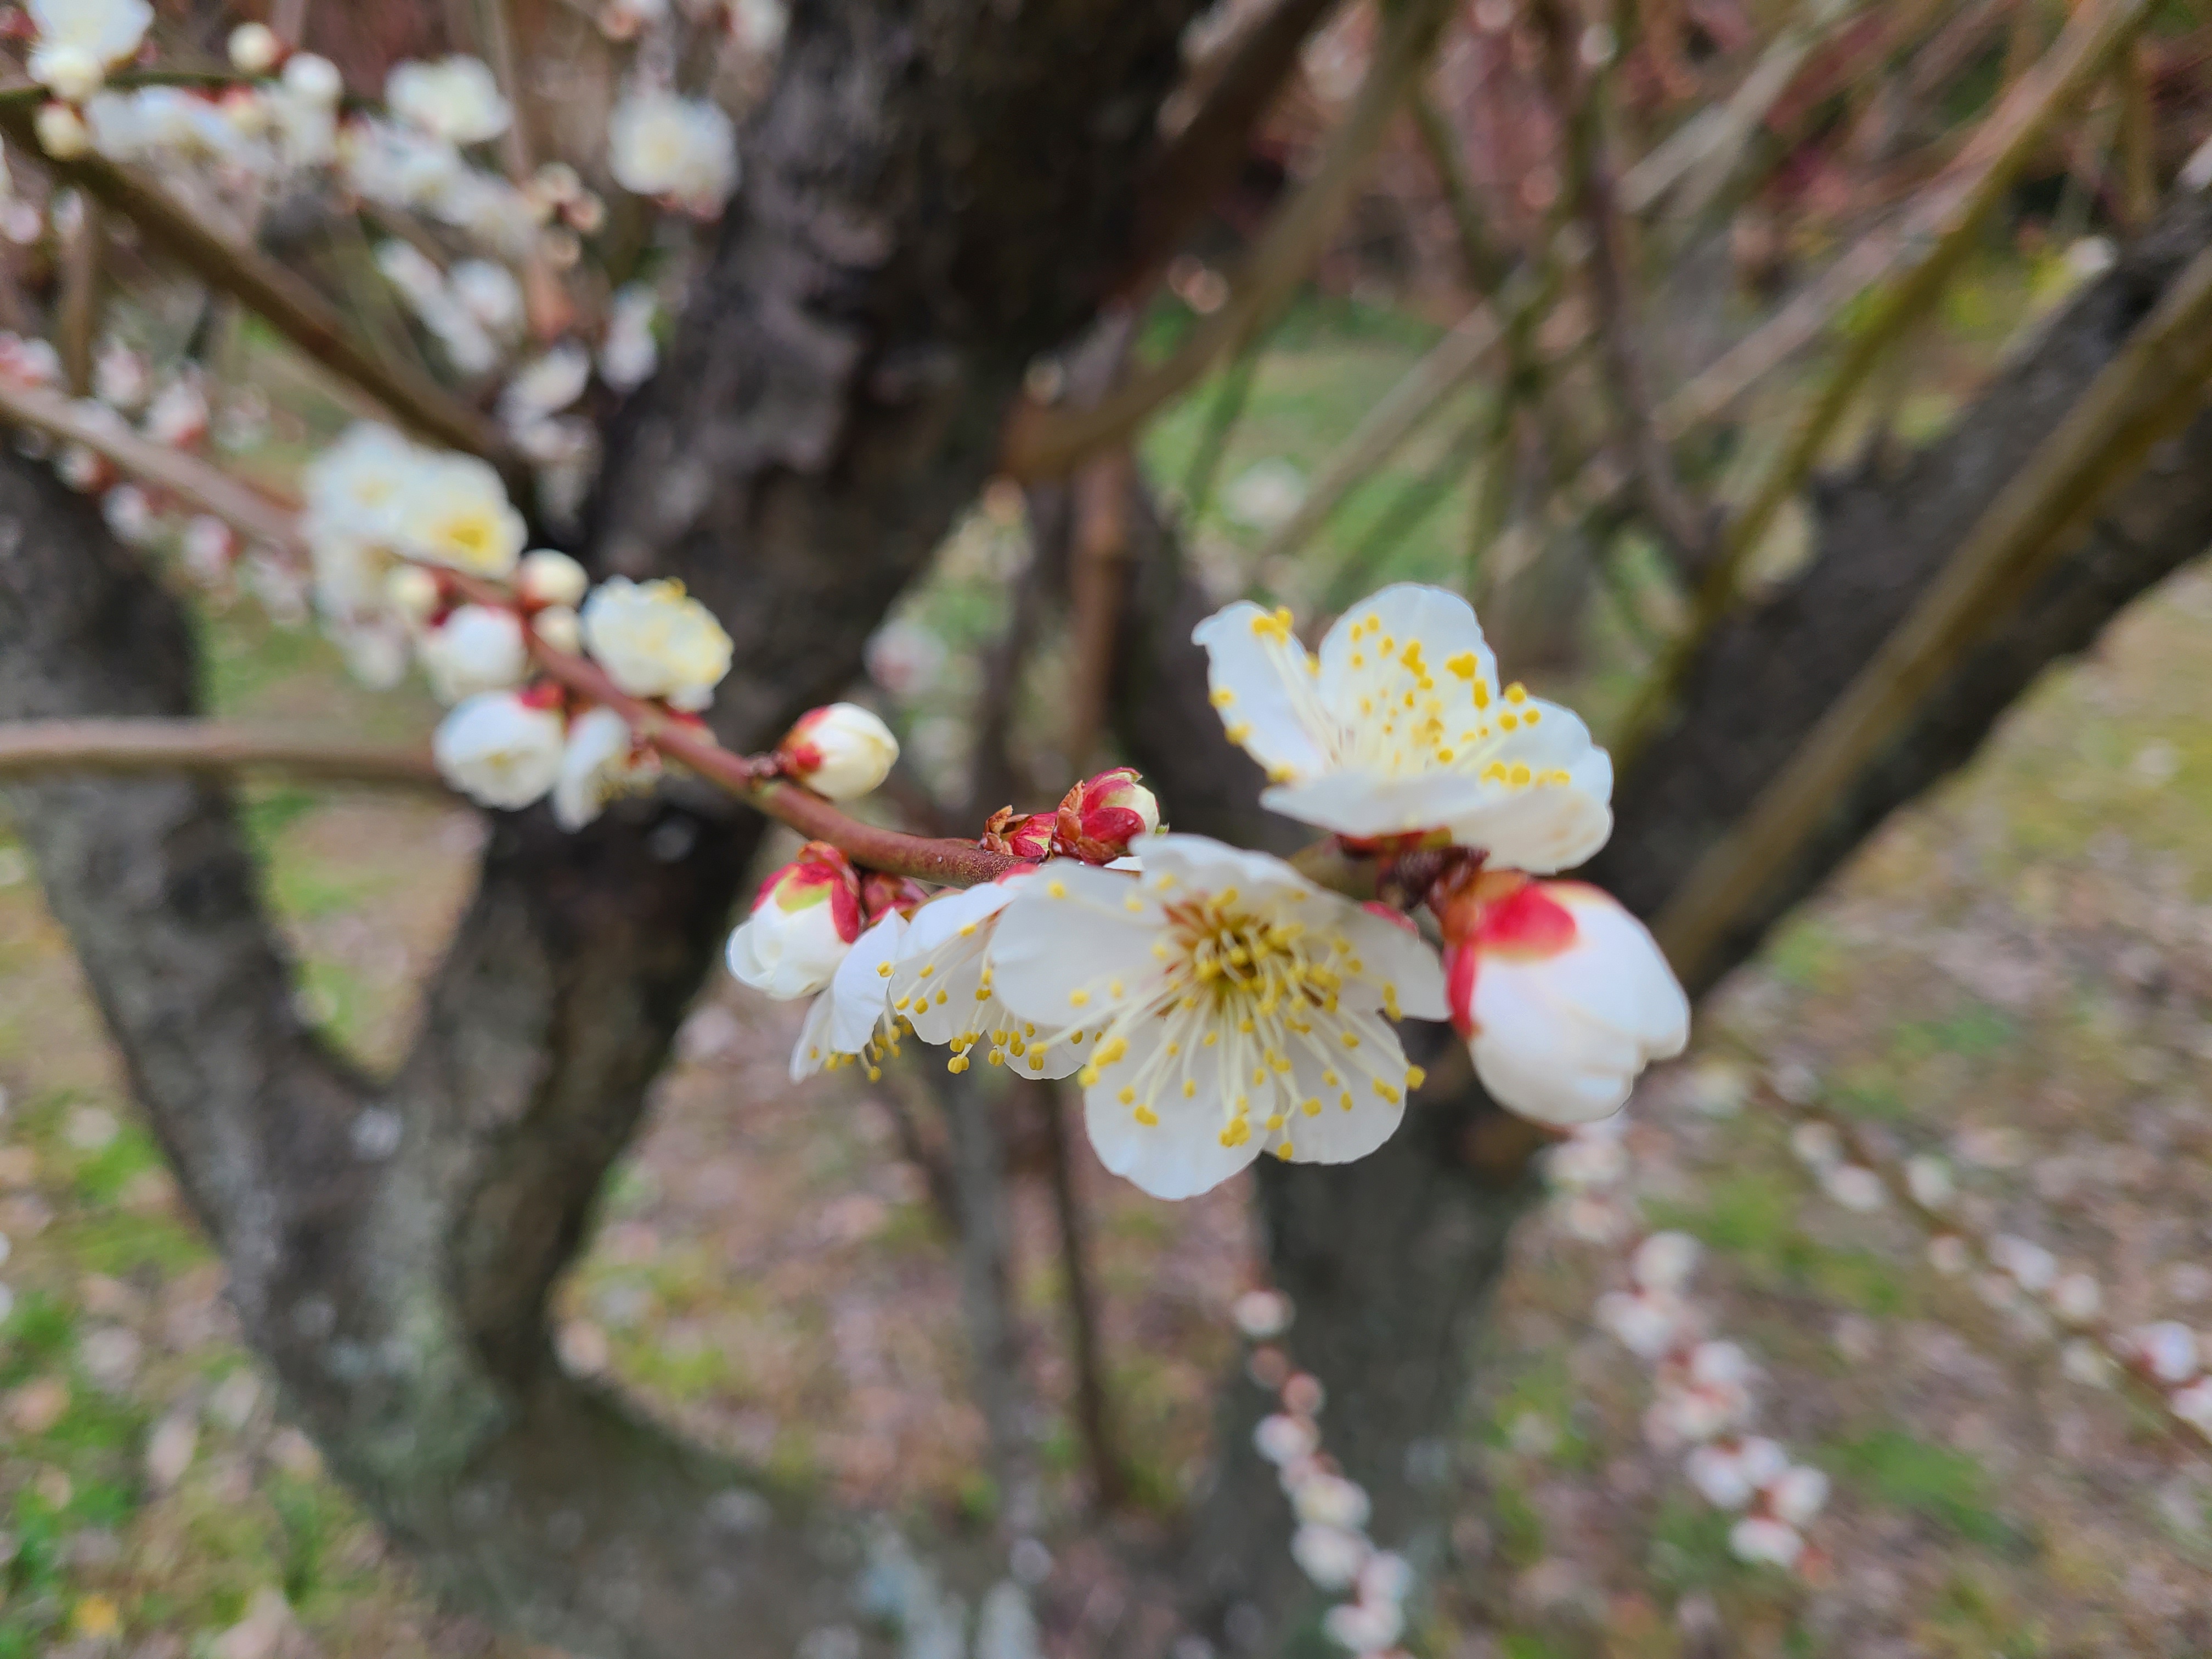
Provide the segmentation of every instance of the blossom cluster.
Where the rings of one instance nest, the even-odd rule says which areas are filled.
[[[1690,1288],[1702,1248],[1687,1234],[1664,1231],[1642,1237],[1626,1255],[1626,1285],[1601,1295],[1595,1310],[1598,1323],[1651,1370],[1654,1394],[1643,1423],[1647,1441],[1662,1454],[1680,1457],[1689,1484],[1711,1504],[1735,1516],[1729,1534],[1731,1550],[1741,1560],[1802,1572],[1814,1571],[1819,1557],[1804,1534],[1828,1502],[1830,1479],[1817,1468],[1793,1462],[1778,1441],[1754,1432],[1756,1366],[1739,1344],[1713,1337]],[[1549,1155],[1547,1166],[1558,1211],[1571,1234],[1599,1243],[1619,1243],[1634,1232],[1622,1116],[1583,1127]]]
[[[1052,813],[994,814],[983,844],[1024,862],[1003,879],[961,894],[889,893],[881,905],[823,907],[836,851],[815,847],[774,878],[730,946],[732,971],[772,996],[815,998],[792,1063],[794,1077],[855,1059],[872,1067],[905,1036],[949,1048],[955,1072],[978,1056],[1032,1079],[1073,1074],[1083,1087],[1086,1130],[1105,1167],[1159,1198],[1183,1198],[1215,1187],[1266,1152],[1285,1161],[1339,1163],[1364,1157],[1394,1133],[1425,1071],[1408,1060],[1395,1022],[1450,1019],[1468,1039],[1477,1070],[1501,1103],[1546,1122],[1574,1123],[1614,1111],[1648,1060],[1679,1050],[1686,1038],[1687,1003],[1642,926],[1595,888],[1535,879],[1594,851],[1609,826],[1609,764],[1572,714],[1497,680],[1471,608],[1442,589],[1396,586],[1354,608],[1311,657],[1292,644],[1287,617],[1234,605],[1197,629],[1231,733],[1274,769],[1269,803],[1321,825],[1405,882],[1419,868],[1442,951],[1407,914],[1327,891],[1285,861],[1194,836],[1159,833],[1157,803],[1127,768],[1079,783]],[[860,892],[858,872],[838,874],[840,890]],[[787,747],[806,747],[805,722]]]
[[[1238,1298],[1235,1322],[1254,1346],[1247,1359],[1247,1375],[1277,1395],[1279,1408],[1261,1419],[1254,1430],[1254,1447],[1274,1468],[1297,1522],[1289,1546],[1293,1559],[1315,1587],[1339,1599],[1322,1616],[1322,1629],[1335,1644],[1364,1659],[1403,1659],[1399,1644],[1407,1626],[1405,1606],[1414,1587],[1414,1572],[1402,1556],[1376,1547],[1368,1532],[1372,1504],[1365,1489],[1347,1476],[1324,1448],[1318,1419],[1327,1395],[1318,1378],[1295,1369],[1278,1341],[1291,1323],[1294,1309],[1290,1298],[1276,1290],[1257,1290]]]

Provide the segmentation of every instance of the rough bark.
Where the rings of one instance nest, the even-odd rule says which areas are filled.
[[[1948,436],[1914,455],[1900,472],[1830,482],[1815,493],[1818,556],[1796,580],[1724,623],[1698,657],[1675,721],[1625,770],[1616,787],[1617,833],[1589,872],[1643,915],[1655,915],[1720,830],[1741,814],[1944,565],[1948,555],[2212,234],[2212,205],[2188,197],[2048,325],[2036,342],[1986,388]],[[1725,940],[1698,992],[1749,955],[1775,921],[1836,868],[1888,814],[1969,760],[2002,714],[2051,663],[2087,647],[2118,610],[2212,543],[2212,417],[2203,418],[2154,454],[2149,466],[2109,501],[2088,535],[2017,608],[1988,619],[1985,638],[1834,805],[1822,831]]]
[[[232,1270],[241,1316],[300,1419],[443,1592],[496,1620],[582,1653],[647,1656],[794,1652],[811,1632],[851,1622],[864,1542],[846,1519],[802,1513],[752,1475],[682,1444],[561,1373],[544,1333],[544,1295],[584,1236],[592,1193],[634,1127],[680,1016],[711,962],[758,830],[702,802],[637,805],[571,838],[538,813],[499,820],[411,1054],[386,1084],[356,1078],[304,1031],[226,798],[192,783],[69,781],[13,793],[56,912],[71,929],[135,1084]],[[756,749],[856,674],[861,643],[991,469],[1005,407],[1029,358],[1073,332],[1124,258],[1136,178],[1194,0],[840,3],[800,9],[775,88],[746,146],[748,179],[656,380],[616,423],[588,555],[602,570],[680,575],[723,617],[738,646],[714,716],[726,742]],[[196,678],[180,612],[58,488],[13,460],[0,471],[0,714],[184,713]],[[926,1622],[944,1612],[908,1577],[908,1611]]]

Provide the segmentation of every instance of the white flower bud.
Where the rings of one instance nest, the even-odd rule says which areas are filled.
[[[1790,1468],[1768,1486],[1768,1500],[1778,1518],[1793,1527],[1802,1528],[1812,1521],[1826,1506],[1830,1492],[1830,1478],[1819,1468],[1799,1465]]]
[[[536,635],[552,649],[570,654],[579,654],[582,648],[581,628],[576,612],[567,606],[550,606],[534,615],[530,623]]]
[[[1454,1024],[1466,1036],[1482,1085],[1502,1106],[1536,1121],[1563,1127],[1607,1117],[1619,1109],[1647,1063],[1680,1053],[1687,1042],[1689,1003],[1649,932],[1623,906],[1595,887],[1564,882],[1528,884],[1484,903],[1470,934],[1445,955]]]
[[[1955,1185],[1948,1162],[1931,1154],[1917,1154],[1908,1160],[1905,1170],[1908,1187],[1915,1201],[1929,1210],[1941,1210],[1947,1206],[1955,1194]]]
[[[227,43],[228,59],[240,73],[250,76],[263,76],[274,67],[283,48],[274,31],[261,22],[246,22],[232,30]]]
[[[673,708],[696,712],[711,703],[713,689],[728,672],[734,644],[708,609],[687,595],[681,582],[664,578],[640,583],[616,576],[592,591],[580,613],[583,635],[591,653],[622,691],[636,697],[665,699]]]
[[[2055,1311],[2071,1324],[2085,1324],[2095,1319],[2101,1309],[2101,1289],[2096,1279],[2085,1272],[2075,1272],[2063,1276],[2051,1287],[2050,1300]]]
[[[1352,1652],[1361,1655],[1375,1654],[1392,1647],[1405,1627],[1402,1612],[1395,1603],[1390,1601],[1341,1603],[1328,1609],[1323,1619],[1324,1628],[1332,1639]]]
[[[2200,1360],[2199,1342],[2195,1332],[2188,1326],[2173,1321],[2160,1321],[2143,1327],[2134,1333],[2134,1342],[2154,1376],[2161,1382],[2173,1384],[2187,1382],[2197,1374]]]
[[[1322,1589],[1334,1591],[1347,1589],[1354,1581],[1371,1547],[1358,1533],[1335,1527],[1310,1523],[1297,1527],[1289,1545],[1292,1559],[1307,1577]]]
[[[1232,1309],[1232,1317],[1239,1330],[1249,1340],[1261,1342],[1279,1335],[1291,1326],[1294,1311],[1290,1298],[1278,1291],[1263,1289],[1249,1291],[1238,1297]]]
[[[1823,1182],[1831,1198],[1845,1208],[1861,1213],[1870,1213],[1881,1208],[1887,1200],[1887,1190],[1875,1171],[1857,1164],[1841,1164],[1826,1170]]]
[[[1741,1560],[1755,1565],[1771,1565],[1786,1570],[1795,1565],[1802,1552],[1802,1540],[1796,1529],[1783,1522],[1763,1516],[1752,1516],[1737,1522],[1730,1533],[1730,1549]]]
[[[1702,1248],[1695,1238],[1679,1231],[1664,1231],[1650,1236],[1637,1249],[1631,1261],[1631,1275],[1640,1287],[1652,1291],[1676,1291],[1686,1284],[1698,1261]]]
[[[520,596],[531,605],[574,607],[583,600],[588,586],[588,578],[582,566],[570,556],[555,550],[541,549],[526,553],[518,568],[514,581]]]
[[[43,151],[59,161],[75,160],[85,155],[90,148],[90,137],[85,123],[75,107],[64,102],[49,102],[41,106],[34,119],[34,131]]]
[[[281,76],[285,90],[312,105],[335,106],[343,94],[343,81],[334,64],[326,58],[310,53],[295,53],[286,61]]]
[[[105,79],[105,66],[92,51],[72,44],[42,49],[37,54],[39,80],[61,99],[72,105],[81,105],[100,89]]]
[[[1275,1413],[1261,1419],[1254,1431],[1254,1444],[1263,1458],[1279,1467],[1286,1467],[1312,1455],[1318,1444],[1318,1433],[1308,1419]]]
[[[1694,1448],[1685,1461],[1685,1473],[1692,1486],[1714,1507],[1731,1510],[1742,1509],[1749,1501],[1755,1488],[1744,1468],[1741,1456],[1736,1448],[1705,1443]]]
[[[434,740],[434,756],[441,774],[453,787],[485,806],[514,811],[535,803],[551,789],[558,775],[564,751],[565,722],[556,711],[540,708],[508,691],[491,691],[469,697],[451,711],[439,725]]]
[[[844,854],[822,843],[810,843],[797,860],[779,870],[763,884],[746,921],[733,932],[726,950],[730,969],[741,981],[781,1000],[811,995],[826,987],[862,932],[858,878]]]
[[[1364,1488],[1344,1477],[1316,1471],[1298,1482],[1291,1495],[1297,1513],[1303,1522],[1354,1530],[1364,1526],[1370,1512],[1370,1501]]]
[[[858,799],[877,788],[888,775],[900,751],[895,736],[878,716],[855,704],[840,702],[809,711],[795,724],[779,747],[787,775],[833,801]]]
[[[427,619],[441,605],[442,596],[439,582],[428,571],[413,564],[401,564],[391,569],[385,580],[386,596],[395,611],[418,622]]]
[[[481,692],[507,690],[521,682],[529,670],[529,656],[520,617],[510,609],[466,604],[455,609],[422,639],[418,653],[434,691],[443,702],[456,702]]]

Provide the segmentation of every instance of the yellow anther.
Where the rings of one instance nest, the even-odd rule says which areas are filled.
[[[885,963],[878,965],[878,970],[879,976],[888,979],[893,972],[892,963]],[[922,970],[925,975],[929,971],[927,967]]]
[[[1249,738],[1252,729],[1251,725],[1248,720],[1230,724],[1225,729],[1225,735],[1231,743],[1241,745]]]
[[[1322,1109],[1322,1103],[1318,1097],[1309,1097],[1302,1103],[1302,1109],[1306,1115],[1311,1116],[1318,1115]]]
[[[1117,1097],[1121,1103],[1126,1105],[1133,1103],[1135,1097],[1135,1092],[1133,1087],[1126,1086],[1120,1091]]]
[[[1216,708],[1226,708],[1235,702],[1235,693],[1227,687],[1217,687],[1209,693],[1209,700]]]
[[[1086,1006],[1090,1000],[1090,994],[1086,989],[1079,988],[1071,992],[1069,999],[1071,1006],[1078,1007]]]
[[[1048,882],[1048,891],[1049,896],[1056,899],[1066,897],[1066,889],[1064,883],[1057,879]]]
[[[1157,1127],[1159,1121],[1158,1115],[1147,1106],[1139,1105],[1134,1109],[1133,1115],[1136,1121],[1146,1127]]]

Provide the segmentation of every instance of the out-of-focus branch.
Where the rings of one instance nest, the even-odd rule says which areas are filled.
[[[1794,495],[1878,359],[1936,298],[1977,241],[1981,226],[2038,146],[2051,122],[2097,82],[2147,15],[2149,0],[2106,0],[2076,15],[2042,63],[2011,92],[1953,163],[1947,179],[1928,190],[1899,232],[1896,270],[1875,296],[1867,316],[1821,386],[1756,476],[1744,504],[1723,530],[1717,557],[1701,586],[1692,623],[1652,677],[1626,721],[1616,750],[1632,754],[1650,735],[1678,695],[1680,678],[1703,639],[1733,605],[1741,573],[1779,510]],[[1886,248],[1868,256],[1881,261]]]
[[[1667,544],[1679,568],[1694,573],[1705,564],[1711,538],[1707,514],[1686,494],[1654,419],[1650,383],[1640,339],[1626,235],[1605,151],[1606,76],[1583,73],[1581,27],[1565,0],[1535,0],[1530,12],[1544,45],[1546,74],[1553,105],[1566,130],[1567,187],[1575,210],[1590,234],[1589,276],[1603,362],[1622,447],[1627,453],[1643,510]]]
[[[73,393],[82,398],[91,391],[94,340],[98,325],[104,233],[100,208],[91,199],[78,196],[76,221],[62,252],[61,292],[55,321],[57,345],[66,381]]]
[[[258,728],[222,721],[185,719],[87,719],[0,722],[0,779],[70,770],[107,774],[269,772],[299,778],[446,792],[428,751],[410,746],[366,743],[356,738]]]
[[[1091,1277],[1087,1221],[1075,1181],[1073,1139],[1066,1126],[1070,1112],[1079,1109],[1079,1096],[1062,1084],[1051,1084],[1036,1093],[1046,1129],[1049,1170],[1060,1243],[1072,1363],[1076,1382],[1075,1411],[1091,1474],[1094,1499],[1101,1508],[1115,1508],[1126,1498],[1128,1488],[1107,1385],[1096,1291]]]
[[[58,181],[73,185],[137,227],[141,233],[214,288],[233,294],[307,355],[369,393],[407,425],[444,445],[493,460],[519,492],[527,486],[527,470],[493,422],[423,375],[386,362],[361,342],[344,317],[277,261],[253,248],[228,240],[154,182],[94,155],[70,161],[43,160]],[[29,105],[0,100],[0,130],[33,155],[40,155]]]
[[[1079,776],[1087,771],[1103,721],[1105,705],[1115,659],[1130,545],[1129,503],[1137,475],[1133,453],[1124,446],[1087,464],[1072,480],[1073,526],[1069,574],[1075,652],[1065,738],[1067,762]]]
[[[1478,291],[1494,295],[1511,275],[1514,261],[1511,253],[1492,239],[1461,151],[1460,135],[1431,94],[1424,89],[1414,97],[1412,106],[1418,134],[1438,179],[1471,283]]]
[[[1657,919],[1655,930],[1680,975],[1692,981],[1735,920],[1796,854],[1853,775],[1877,753],[1917,704],[1970,649],[1990,617],[2021,594],[2071,542],[2112,490],[2132,476],[2153,446],[2185,426],[2203,404],[2204,377],[2212,373],[2212,252],[2199,254],[2021,471],[1988,507],[1936,580],[1737,825],[1707,850]]]
[[[1144,289],[1214,203],[1234,183],[1246,156],[1252,131],[1297,66],[1299,49],[1336,4],[1336,0],[1277,0],[1276,7],[1239,40],[1196,112],[1150,163],[1139,185],[1131,257],[1115,289],[1126,296]]]
[[[0,380],[0,420],[65,441],[76,443],[111,461],[125,473],[172,494],[201,511],[222,520],[249,539],[293,551],[304,551],[295,514],[216,467],[188,453],[151,442],[118,419],[110,422],[94,418],[89,407],[52,392]]]
[[[1052,409],[1032,403],[1018,404],[1006,431],[1004,471],[1022,480],[1062,476],[1085,458],[1126,438],[1170,399],[1198,381],[1216,362],[1252,340],[1290,299],[1334,234],[1391,120],[1428,60],[1451,8],[1449,0],[1408,0],[1391,15],[1351,108],[1329,139],[1316,174],[1290,198],[1247,256],[1227,303],[1197,326],[1170,359],[1138,374],[1093,410]]]
[[[1856,12],[1852,0],[1820,0],[1808,15],[1785,24],[1725,103],[1709,106],[1680,127],[1620,176],[1618,194],[1622,211],[1639,216],[1653,210],[1680,185],[1683,192],[1672,210],[1675,219],[1695,218],[1733,173],[1738,158],[1815,50]]]
[[[1495,312],[1480,304],[1425,354],[1369,410],[1340,448],[1324,462],[1297,509],[1263,540],[1255,561],[1262,563],[1302,547],[1350,491],[1399,448],[1444,401],[1468,383],[1480,370],[1502,337]]]
[[[2154,111],[2149,79],[2148,43],[2137,39],[2121,54],[2115,89],[2120,103],[2118,143],[2121,173],[2122,223],[2130,230],[2139,228],[2154,215],[2157,204],[2154,145]]]

